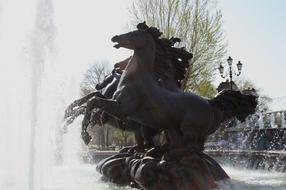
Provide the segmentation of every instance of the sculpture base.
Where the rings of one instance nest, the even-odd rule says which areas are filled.
[[[97,171],[103,175],[103,179],[112,182],[123,185],[130,185],[137,188],[157,190],[157,189],[172,190],[192,189],[197,190],[211,189],[216,187],[215,181],[221,180],[229,178],[225,172],[215,160],[202,152],[193,150],[188,148],[184,149],[170,150],[166,147],[158,147],[147,150],[147,152],[131,152],[126,149],[117,154],[102,160],[97,166]]]

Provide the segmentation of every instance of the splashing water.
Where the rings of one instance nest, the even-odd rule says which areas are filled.
[[[286,127],[285,118],[285,112],[281,112],[281,127],[284,128]]]
[[[258,125],[260,129],[263,129],[264,127],[263,118],[263,114],[261,113],[259,114]]]
[[[1,153],[0,164],[0,189],[21,189],[38,190],[52,182],[53,179],[49,177],[53,171],[51,166],[54,166],[56,162],[56,152],[63,138],[60,128],[62,120],[64,107],[67,104],[66,97],[77,96],[78,92],[72,91],[63,87],[80,84],[78,81],[71,80],[72,74],[67,75],[64,68],[68,66],[57,61],[56,34],[56,29],[54,21],[54,15],[53,0],[48,0],[30,1],[17,3],[17,7],[15,7],[15,1],[10,1],[1,1],[1,36],[0,38],[1,86],[3,90],[1,93],[1,108],[0,149]],[[75,132],[63,140],[69,141],[69,138],[76,142],[80,142],[79,138]],[[77,136],[76,140],[71,136]],[[75,147],[76,151],[80,150]]]
[[[275,118],[274,113],[271,113],[270,116],[270,124],[271,128],[275,128],[276,127],[275,124]]]
[[[225,170],[230,176],[231,180],[222,181],[218,182],[218,188],[216,189],[223,190],[258,190],[256,189],[263,190],[282,190],[286,188],[286,177],[285,173],[272,172],[268,172],[261,170],[250,170],[239,168],[235,168],[228,166],[222,166]]]

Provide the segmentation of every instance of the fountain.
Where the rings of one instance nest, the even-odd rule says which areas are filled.
[[[286,142],[285,133],[285,128],[277,127],[273,128],[269,126],[267,119],[265,124],[262,119],[266,116],[274,115],[276,118],[280,118],[276,114],[281,112],[276,111],[270,112],[264,115],[260,113],[257,122],[247,127],[247,123],[242,123],[236,128],[231,128],[224,130],[224,134],[229,140],[231,144],[223,153],[217,150],[209,151],[207,150],[208,154],[213,156],[220,160],[220,163],[224,163],[226,165],[230,165],[235,166],[241,168],[245,168],[259,170],[263,170],[279,172],[286,172],[286,167],[285,163],[286,157],[285,146]],[[274,125],[278,126],[283,125],[279,123],[280,119],[278,119]],[[266,126],[268,127],[260,127],[262,126]]]
[[[91,138],[87,130],[88,125],[92,123],[106,123],[102,118],[106,118],[116,127],[134,132],[137,144],[136,146],[123,148],[119,153],[103,160],[98,164],[97,169],[107,181],[144,189],[207,189],[216,187],[215,181],[227,179],[227,175],[217,162],[203,152],[205,139],[219,128],[220,124],[225,122],[234,117],[243,122],[249,114],[254,113],[257,103],[255,95],[242,93],[238,91],[228,90],[221,91],[215,98],[208,100],[192,93],[183,93],[180,86],[193,55],[183,48],[178,48],[173,45],[181,40],[177,38],[159,38],[162,34],[157,28],[148,26],[145,22],[137,24],[137,30],[125,34],[114,36],[112,40],[115,48],[123,47],[134,51],[133,56],[125,61],[115,64],[113,73],[118,73],[120,80],[113,80],[105,79],[111,84],[106,87],[108,93],[97,91],[93,92],[80,99],[74,101],[65,112],[65,118],[75,118],[84,107],[84,118],[82,124],[82,139],[87,145]],[[155,146],[152,137],[160,132],[164,131],[167,143]],[[176,101],[174,105],[169,104]],[[118,81],[117,84],[111,81]]]
[[[275,128],[276,127],[275,122],[275,118],[274,113],[271,113],[270,116],[270,124],[271,128]]]
[[[83,144],[80,140],[80,118],[73,123],[67,133],[62,132],[62,121],[64,108],[75,98],[79,96],[79,90],[80,76],[85,68],[81,66],[75,67],[69,67],[73,65],[80,65],[82,60],[74,59],[74,52],[65,52],[58,41],[61,30],[57,24],[59,20],[55,13],[56,5],[53,0],[39,0],[17,1],[17,7],[14,0],[5,1],[0,0],[0,62],[1,66],[0,75],[0,81],[2,89],[0,97],[0,125],[0,149],[1,153],[0,162],[0,190],[36,190],[105,189],[133,189],[114,185],[116,184],[103,182],[95,169],[95,165],[81,163],[80,156]],[[225,167],[223,162],[223,167],[232,179],[218,184],[223,189],[286,189],[285,174],[261,171],[237,170],[231,167]]]
[[[285,116],[285,112],[281,112],[281,127],[284,128],[286,127]]]
[[[263,129],[264,128],[263,115],[262,113],[259,113],[258,125],[260,129]]]
[[[74,93],[67,89],[62,87],[71,85],[73,81],[68,79],[72,77],[66,75],[65,69],[67,65],[61,65],[57,59],[56,34],[55,30],[53,2],[50,0],[38,0],[18,4],[19,9],[15,7],[13,3],[7,2],[2,2],[1,11],[1,52],[0,61],[5,64],[1,70],[1,86],[6,89],[1,94],[1,115],[2,113],[0,130],[1,136],[1,149],[0,176],[0,189],[21,189],[36,190],[41,189],[53,183],[53,167],[57,161],[56,156],[63,141],[68,141],[69,138],[78,143],[70,134],[68,138],[63,140],[61,128],[62,118],[62,113],[65,103],[65,97],[71,94],[78,95],[78,92]]]

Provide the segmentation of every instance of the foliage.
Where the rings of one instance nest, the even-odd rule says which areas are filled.
[[[215,87],[211,82],[212,81],[201,81],[198,85],[197,90],[199,95],[200,94],[202,96],[209,98],[213,98],[217,93],[217,91]]]
[[[135,0],[130,11],[132,16],[133,20],[130,24],[134,25],[144,20],[149,25],[157,27],[162,31],[165,37],[169,38],[173,36],[181,38],[187,50],[193,53],[192,63],[187,72],[185,81],[183,81],[182,90],[190,90],[198,94],[202,93],[200,85],[205,85],[205,81],[210,84],[214,79],[216,66],[221,63],[226,51],[226,42],[225,44],[222,28],[222,16],[220,11],[216,9],[214,1],[208,0]]]
[[[136,141],[134,139],[134,134],[131,132],[124,131],[120,129],[114,128],[113,129],[112,137],[114,141],[122,145],[127,145],[130,143],[128,142],[132,142]]]

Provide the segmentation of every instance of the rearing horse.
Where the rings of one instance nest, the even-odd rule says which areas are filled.
[[[122,119],[129,119],[141,123],[146,126],[167,131],[167,135],[171,141],[171,145],[177,147],[183,147],[186,143],[201,149],[202,139],[206,138],[210,133],[215,131],[222,122],[234,116],[243,121],[247,115],[254,112],[257,104],[255,96],[241,94],[240,92],[230,91],[225,91],[219,94],[214,99],[209,100],[192,93],[187,93],[180,91],[172,91],[160,86],[154,76],[156,66],[155,62],[156,54],[156,40],[161,34],[156,28],[148,27],[144,22],[137,26],[138,30],[113,37],[112,41],[117,43],[114,47],[119,48],[121,47],[134,50],[134,54],[125,69],[122,75],[116,91],[111,99],[104,99],[98,96],[92,101],[93,106],[100,108],[117,118]],[[168,58],[168,54],[162,56]]]
[[[119,128],[123,130],[134,132],[137,145],[134,148],[142,149],[154,146],[153,137],[161,131],[151,128],[142,127],[141,124],[135,122],[131,120],[122,121],[115,118],[111,115],[107,113],[100,109],[94,109],[94,107],[91,107],[89,102],[94,98],[96,92],[93,92],[75,101],[69,105],[65,112],[66,126],[73,122],[74,119],[83,113],[84,117],[82,123],[82,129],[81,133],[83,141],[88,145],[92,137],[88,134],[87,128],[91,122],[93,127],[96,124],[102,125],[109,124],[114,127]],[[96,85],[96,90],[102,90],[104,98],[111,98],[116,90],[121,76],[122,71],[127,64],[127,61],[131,58],[127,58],[126,60],[119,62],[114,65],[114,69],[110,75],[106,76],[104,80]]]
[[[159,131],[153,128],[142,126],[136,122],[129,120],[121,121],[114,118],[99,108],[93,111],[93,107],[90,106],[89,102],[93,97],[95,93],[90,93],[90,94],[73,102],[66,111],[66,118],[69,117],[66,123],[69,124],[80,114],[84,114],[84,118],[82,122],[82,138],[87,145],[90,142],[91,138],[87,131],[88,124],[92,122],[92,126],[96,124],[105,125],[103,124],[107,123],[120,129],[135,132],[135,137],[138,149],[140,149],[154,146],[153,138]],[[180,91],[181,81],[184,77],[185,69],[189,64],[187,60],[193,56],[182,48],[177,48],[171,47],[181,40],[177,38],[165,39],[159,39],[155,42],[157,43],[156,54],[163,55],[166,48],[171,48],[172,52],[171,59],[160,59],[160,56],[156,56],[156,61],[159,68],[156,70],[156,81],[163,87],[174,92]],[[105,78],[102,82],[96,85],[96,90],[101,90],[105,98],[112,98],[112,96],[116,90],[122,73],[131,57],[115,64],[112,73]],[[80,106],[85,103],[86,103],[86,106]]]

